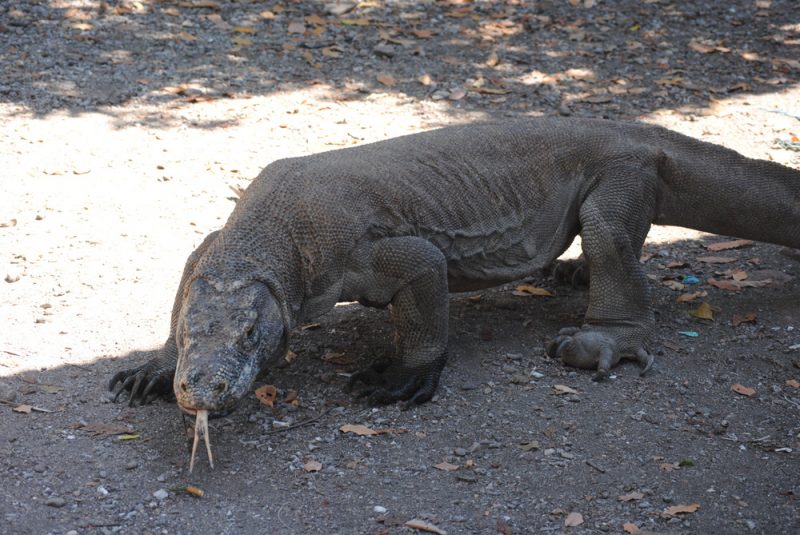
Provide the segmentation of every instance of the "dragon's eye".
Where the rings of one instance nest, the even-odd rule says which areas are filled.
[[[256,324],[254,323],[247,328],[241,341],[241,346],[243,350],[248,351],[252,350],[257,344],[259,340],[259,334],[258,329]]]

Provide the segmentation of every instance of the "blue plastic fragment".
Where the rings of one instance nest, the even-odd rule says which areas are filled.
[[[683,278],[682,282],[689,285],[700,284],[700,281],[701,282],[699,278],[693,275],[687,275]]]
[[[677,333],[688,337],[698,337],[699,335],[700,334],[694,331],[680,331]]]

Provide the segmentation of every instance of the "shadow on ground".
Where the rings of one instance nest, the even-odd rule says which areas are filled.
[[[8,2],[0,10],[0,101],[20,104],[19,112],[46,115],[60,109],[74,114],[95,111],[116,115],[116,106],[135,104],[160,107],[134,122],[164,127],[176,119],[165,112],[216,100],[269,94],[315,85],[328,86],[337,99],[364,99],[377,92],[447,102],[453,115],[479,108],[490,115],[541,112],[631,118],[663,108],[700,110],[731,94],[759,94],[780,91],[800,80],[800,30],[794,0],[707,2],[514,2],[332,2],[301,2],[189,0],[50,1]],[[208,129],[222,126],[210,121]]]
[[[587,293],[553,286],[545,279],[532,281],[555,292],[556,298],[513,296],[513,285],[471,296],[452,296],[450,358],[436,400],[412,410],[364,407],[342,391],[347,373],[390,351],[391,330],[386,313],[349,304],[321,317],[318,327],[297,332],[291,346],[298,356],[290,366],[273,369],[263,381],[278,385],[278,403],[270,410],[249,396],[234,414],[211,422],[217,468],[210,470],[204,458],[189,476],[186,427],[174,405],[159,402],[136,408],[107,403],[106,382],[114,370],[139,363],[102,359],[87,365],[32,370],[3,380],[2,387],[18,404],[35,407],[30,413],[8,411],[3,420],[0,460],[4,481],[0,511],[18,533],[60,532],[180,532],[403,533],[403,523],[417,518],[452,533],[522,533],[538,530],[562,532],[567,513],[580,513],[583,521],[572,533],[621,532],[625,523],[662,533],[794,532],[798,529],[797,502],[800,392],[786,381],[798,377],[798,310],[800,265],[767,244],[733,251],[725,269],[747,271],[752,279],[763,269],[790,276],[772,284],[733,293],[703,284],[690,289],[708,293],[691,303],[676,303],[680,294],[663,283],[689,275],[722,277],[720,266],[697,261],[706,251],[701,241],[689,240],[644,247],[659,319],[652,350],[659,356],[655,373],[641,379],[634,364],[623,365],[607,383],[593,383],[589,372],[574,372],[543,356],[543,344],[561,325],[580,323]],[[715,321],[698,320],[687,313],[701,301],[714,306]],[[362,424],[385,434],[358,437],[338,430],[343,424]],[[187,483],[206,492],[202,499],[185,493]],[[731,390],[736,383],[755,391],[749,396]],[[755,315],[736,325],[736,315]],[[335,352],[339,359],[322,359]]]

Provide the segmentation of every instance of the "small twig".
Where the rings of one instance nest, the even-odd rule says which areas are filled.
[[[0,403],[8,406],[17,407],[26,404],[14,402],[6,400],[0,399]],[[37,412],[47,413],[51,413],[54,411],[34,406],[31,406],[31,410]]]
[[[606,473],[606,469],[596,464],[591,460],[585,460],[586,464],[602,473]]]
[[[265,434],[269,435],[287,431],[293,429],[308,425],[315,422],[319,420],[326,415],[332,410],[332,407],[329,407],[316,416],[295,424],[282,428],[275,429],[267,432]]]

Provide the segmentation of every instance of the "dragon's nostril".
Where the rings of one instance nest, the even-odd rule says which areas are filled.
[[[186,392],[187,392],[188,388],[186,383],[185,381],[181,381],[180,383],[180,387],[181,391]]]
[[[220,380],[214,387],[213,389],[215,394],[220,395],[224,393],[227,390],[228,386],[227,382],[224,380]]]

